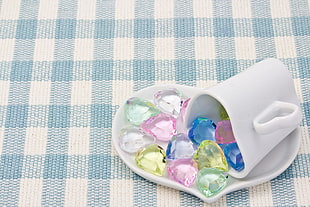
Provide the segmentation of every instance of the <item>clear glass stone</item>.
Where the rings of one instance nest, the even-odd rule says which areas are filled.
[[[154,102],[157,107],[162,111],[169,114],[175,116],[173,117],[177,117],[179,114],[181,110],[182,104],[184,100],[184,98],[183,96],[177,89],[173,88],[172,89],[168,89],[160,91],[159,91],[155,94],[154,95]]]
[[[155,139],[152,137],[147,135],[137,128],[135,127],[128,127],[122,129],[119,136],[119,142],[121,149],[129,153],[134,153],[138,151],[141,148],[147,145],[151,144],[155,142]]]

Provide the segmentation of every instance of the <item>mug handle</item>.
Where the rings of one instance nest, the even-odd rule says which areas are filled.
[[[298,106],[294,104],[285,102],[277,101],[275,101],[269,106],[253,120],[253,124],[255,129],[257,133],[261,134],[265,134],[270,133],[280,128],[287,128],[293,126],[297,123],[298,123],[301,117],[301,114]]]

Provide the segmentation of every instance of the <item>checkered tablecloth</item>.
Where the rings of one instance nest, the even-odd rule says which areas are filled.
[[[310,141],[309,137],[310,115],[310,0],[304,0],[115,0],[0,0],[0,206],[206,206],[310,206]],[[269,182],[231,193],[212,204],[208,204],[189,194],[158,185],[145,180],[128,169],[119,157],[111,144],[112,118],[119,107],[135,91],[155,84],[174,83],[200,87],[207,87],[227,79],[257,62],[268,57],[278,58],[287,65],[292,75],[303,112],[301,148],[295,161],[284,173]]]

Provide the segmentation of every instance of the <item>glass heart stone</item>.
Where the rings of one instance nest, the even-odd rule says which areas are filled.
[[[198,172],[197,181],[199,190],[207,197],[210,197],[216,194],[222,190],[227,185],[228,177],[227,173],[219,169],[213,168],[204,168]]]
[[[169,161],[167,165],[168,172],[171,178],[175,181],[187,187],[189,187],[192,185],[196,178],[198,170],[195,162],[191,159],[179,159],[177,160]]]
[[[190,100],[190,98],[187,99],[187,101],[186,99],[182,105],[180,114],[181,114],[182,121],[186,120],[185,119],[185,115],[188,104]]]
[[[160,146],[156,144],[152,144],[142,148],[136,152],[135,158],[137,166],[142,169],[149,173],[159,176],[161,176],[164,174],[166,166],[166,157],[164,149]]]
[[[156,115],[160,113],[160,110],[154,106],[151,102],[141,99],[137,97],[133,97],[133,98],[128,99],[125,105],[125,111],[128,121],[134,125],[139,125],[151,117]]]
[[[199,117],[194,120],[191,128],[188,133],[188,135],[191,141],[198,146],[202,141],[206,140],[210,140],[215,141],[215,130],[216,126],[214,122],[207,118]]]
[[[175,159],[192,158],[193,155],[197,149],[197,146],[193,144],[185,134],[180,133],[172,137],[173,138],[169,141],[166,152],[167,158],[168,159]]]
[[[135,127],[126,127],[128,128],[123,128],[120,132],[119,138],[119,142],[121,149],[129,153],[134,153],[142,147],[155,142],[155,139],[152,137],[145,134],[137,128]]]
[[[224,107],[222,106],[224,105],[220,105],[219,107],[219,111],[221,119],[224,120],[229,120],[230,119]]]
[[[153,136],[157,139],[161,141],[169,141],[176,133],[176,119],[172,116],[168,114],[162,113],[159,114],[150,118],[141,124],[141,129],[147,133]]]
[[[163,111],[163,112],[168,113],[176,117],[178,116],[181,110],[181,106],[184,98],[183,97],[183,96],[177,89],[173,88],[171,89],[170,89],[159,91],[155,94],[154,95],[154,102],[157,107]]]
[[[216,128],[215,133],[216,142],[219,144],[225,144],[232,143],[236,142],[235,139],[232,129],[231,123],[230,120],[222,120],[224,121],[219,121]]]
[[[184,101],[182,105],[181,111],[178,117],[177,116],[176,128],[177,126],[177,131],[180,133],[186,133],[187,135],[188,131],[188,130],[186,126],[185,125],[185,115],[188,104],[190,100],[191,99],[188,99]]]
[[[229,144],[225,147],[224,152],[226,158],[228,163],[231,167],[237,171],[242,171],[244,168],[244,163],[242,155],[237,144],[238,143],[233,143]]]
[[[201,143],[193,157],[193,159],[197,162],[198,166],[199,171],[200,170],[205,167],[208,168],[217,168],[224,171],[228,171],[228,165],[224,154],[221,148],[214,142],[209,140],[206,140]]]

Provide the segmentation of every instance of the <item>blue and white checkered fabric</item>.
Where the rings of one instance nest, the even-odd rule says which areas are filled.
[[[111,146],[111,135],[112,119],[115,112],[133,92],[148,86],[165,83],[175,83],[201,87],[213,85],[234,75],[262,59],[272,57],[279,59],[286,63],[293,76],[297,93],[303,110],[302,135],[302,144],[297,157],[291,167],[278,177],[266,183],[231,193],[209,206],[310,206],[310,129],[310,0],[235,0],[231,1],[219,0],[81,0],[0,0],[0,186],[0,206],[201,206],[208,205],[194,196],[152,183],[143,179],[128,169]]]

